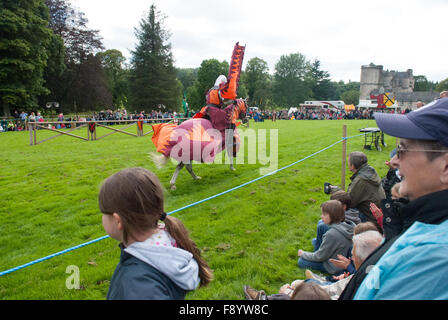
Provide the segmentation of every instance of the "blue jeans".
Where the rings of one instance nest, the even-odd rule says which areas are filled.
[[[327,273],[327,271],[324,266],[322,262],[315,262],[307,260],[301,257],[300,257],[298,261],[298,266],[301,268],[306,269],[310,269],[317,270],[322,272]]]
[[[313,282],[321,286],[325,286],[333,284],[333,282],[328,281],[322,282],[318,280],[314,279],[306,279],[305,282]]]
[[[316,238],[312,239],[312,243],[314,247],[314,251],[317,251],[320,247],[322,242],[323,236],[328,230],[329,226],[325,224],[322,220],[319,220],[317,224],[317,233]],[[325,273],[329,273],[328,272],[324,267],[322,262],[317,262],[309,261],[301,257],[300,257],[298,261],[298,265],[300,268],[307,269],[312,269],[320,271]]]
[[[322,222],[324,221],[320,220],[319,220],[317,224],[317,232],[316,239],[315,237],[312,241],[314,247],[314,251],[316,251],[319,249],[322,242],[323,236],[328,230],[329,228],[329,226]]]

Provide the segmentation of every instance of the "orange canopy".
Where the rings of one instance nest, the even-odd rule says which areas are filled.
[[[344,107],[346,111],[353,110],[355,110],[355,106],[352,104],[348,105],[345,105]]]

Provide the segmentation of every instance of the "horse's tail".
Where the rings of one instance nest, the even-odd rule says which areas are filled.
[[[154,152],[150,152],[149,154],[151,159],[154,163],[158,169],[160,169],[164,167],[168,162],[169,158],[162,154],[159,154]]]

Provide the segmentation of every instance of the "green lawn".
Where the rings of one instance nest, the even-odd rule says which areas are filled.
[[[179,176],[176,191],[169,190],[169,181],[176,165],[170,162],[164,169],[157,169],[147,155],[155,149],[150,139],[151,135],[138,138],[118,133],[97,141],[84,141],[64,135],[35,146],[29,146],[29,132],[7,132],[0,135],[0,272],[105,235],[97,202],[97,195],[101,182],[110,175],[126,167],[144,167],[155,172],[166,189],[166,211],[169,212],[260,177],[261,164],[238,164],[234,173],[224,164],[194,164],[194,170],[203,180],[194,181],[184,169]],[[184,222],[214,272],[214,280],[208,287],[188,294],[186,299],[244,299],[242,288],[245,283],[270,293],[277,293],[280,286],[295,279],[304,278],[304,270],[297,268],[297,252],[299,248],[312,250],[311,243],[320,214],[319,205],[329,197],[322,192],[324,182],[341,183],[341,143],[291,167],[236,190],[174,214]],[[111,277],[119,258],[118,242],[109,238],[93,244],[0,277],[0,299],[105,299]],[[276,122],[251,123],[251,129],[278,129],[278,168],[288,165],[328,146],[342,138],[342,125],[347,124],[348,136],[357,135],[360,128],[376,126],[373,120],[327,121],[297,121],[281,120]],[[383,178],[388,170],[384,163],[393,147],[396,138],[386,136],[387,147],[383,151],[365,150],[370,162]],[[66,281],[70,274],[65,271],[71,264],[80,268],[81,289],[67,289]],[[363,136],[347,140],[348,151],[362,151],[364,140]],[[38,134],[38,141],[53,135],[51,131],[41,130]],[[81,130],[73,133],[87,137],[87,133]],[[99,129],[98,136],[110,131]],[[136,133],[135,127],[126,130]],[[350,174],[347,170],[347,186]]]

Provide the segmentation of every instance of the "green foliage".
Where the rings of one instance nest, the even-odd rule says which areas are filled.
[[[289,55],[282,55],[275,67],[274,82],[273,89],[274,87],[274,94],[273,96],[276,102],[284,107],[296,107],[308,98],[312,96],[312,91],[309,85],[306,81],[305,77],[310,67],[310,64],[302,53],[294,53]]]
[[[140,27],[135,29],[135,33],[138,43],[135,49],[132,53],[131,64],[130,81],[129,85],[130,89],[130,104],[134,109],[149,111],[156,108],[160,104],[164,105],[171,110],[178,110],[181,108],[182,92],[182,85],[176,78],[176,70],[173,65],[173,60],[171,50],[171,44],[167,43],[170,35],[163,27],[164,16],[156,9],[155,5],[151,5],[148,16],[140,21]]]
[[[44,84],[43,75],[44,69],[47,64],[48,55],[47,50],[51,40],[51,30],[47,28],[49,17],[47,8],[42,0],[19,1],[11,0],[2,0],[0,3],[0,104],[2,104],[4,113],[8,115],[10,106],[20,106],[23,108],[31,108],[37,105],[37,99],[38,95],[49,92]]]
[[[190,105],[190,110],[192,107],[195,111],[201,108],[205,105],[205,98],[206,94],[210,88],[212,88],[215,82],[219,75],[223,75],[227,76],[229,71],[229,63],[225,61],[220,62],[216,59],[209,59],[207,60],[203,60],[200,67],[197,72],[197,79],[192,89],[187,90],[187,99]]]
[[[73,108],[75,112],[98,110],[109,108],[112,104],[112,96],[108,86],[107,78],[104,70],[98,57],[92,54],[85,57],[82,63],[70,63],[69,67],[65,75],[67,82],[72,84],[68,93],[66,96],[67,100],[66,100]],[[67,104],[63,109],[67,114]]]
[[[341,95],[341,100],[342,100],[348,105],[352,104],[357,105],[359,102],[359,98],[360,94],[359,90],[350,90],[343,92]]]
[[[415,92],[420,91],[430,91],[430,85],[426,77],[424,76],[414,76],[414,90]]]
[[[443,80],[437,84],[436,88],[434,89],[439,92],[440,92],[448,90],[448,78],[444,80]]]
[[[51,93],[40,97],[40,101],[42,105],[49,101],[59,101],[61,111],[65,113],[95,110],[106,107],[110,107],[113,101],[111,91],[108,86],[107,79],[99,58],[95,57],[95,53],[104,48],[98,30],[92,30],[87,27],[88,21],[84,13],[73,9],[68,0],[44,0],[50,12],[49,26],[56,37],[62,39],[64,46],[62,51],[57,42],[52,48],[52,55],[54,67],[46,71],[45,78]],[[63,58],[63,66],[60,65]]]
[[[330,94],[332,88],[330,80],[330,74],[326,71],[320,69],[320,61],[316,59],[310,64],[307,78],[307,82],[308,80],[310,86],[313,93],[313,100],[324,100],[329,98]]]
[[[260,163],[247,164],[249,149],[245,147],[245,163],[236,165],[236,171],[232,171],[224,164],[194,164],[193,169],[203,179],[195,181],[184,169],[179,175],[175,192],[169,189],[169,182],[176,165],[170,161],[166,167],[158,170],[146,155],[156,150],[149,137],[139,137],[117,134],[96,141],[84,141],[67,136],[62,136],[35,146],[29,146],[29,132],[8,132],[0,134],[0,149],[2,153],[0,173],[0,272],[103,236],[105,232],[102,226],[97,197],[101,182],[110,175],[126,167],[144,167],[156,173],[165,189],[165,211],[169,212],[260,177],[259,169],[267,166]],[[304,161],[224,195],[173,214],[183,222],[214,272],[214,279],[208,287],[189,293],[187,299],[207,300],[244,299],[242,287],[247,284],[271,294],[278,292],[279,287],[296,279],[305,279],[304,270],[297,268],[297,249],[312,250],[311,240],[315,235],[317,222],[320,218],[319,204],[329,199],[323,191],[324,182],[339,184],[341,177],[341,143]],[[107,239],[0,277],[0,300],[31,299],[35,300],[48,299],[74,300],[81,299],[105,299],[111,278],[120,256],[116,240]],[[276,122],[250,123],[250,129],[278,129],[278,167],[281,168],[318,151],[341,139],[343,123],[347,125],[348,136],[358,135],[358,128],[376,126],[373,120],[307,121],[282,120]],[[384,163],[394,146],[395,138],[386,136],[387,147],[383,151],[365,150],[370,163],[383,178],[388,171]],[[67,266],[79,266],[81,289],[66,289]],[[365,139],[361,136],[347,141],[348,152],[361,150]],[[37,134],[39,141],[55,134],[41,129]],[[98,137],[110,131],[98,127]],[[85,137],[88,132],[81,130],[73,133]],[[268,144],[265,152],[270,155],[272,147]],[[347,169],[346,182],[348,186],[350,174]],[[125,130],[135,133],[135,126]],[[151,130],[145,123],[144,132]]]
[[[329,99],[332,100],[343,100],[347,103],[343,98],[345,92],[353,92],[348,96],[352,96],[351,100],[354,101],[354,91],[357,91],[359,96],[360,86],[360,82],[351,82],[345,83],[344,81],[341,81],[337,82],[331,82],[331,83],[333,87],[333,91],[332,95],[330,95]],[[355,105],[359,103],[359,99],[354,103]]]
[[[246,85],[249,98],[249,104],[264,109],[267,102],[271,94],[270,90],[271,84],[268,65],[267,62],[260,58],[256,57],[251,59],[247,62],[246,69],[242,78],[242,83]]]
[[[59,36],[52,33],[50,44],[48,48],[48,62],[44,72],[44,78],[50,89],[55,85],[50,81],[59,81],[63,74],[66,69],[66,66],[64,61],[65,57],[65,50],[64,43],[63,39]],[[48,96],[52,96],[51,91]],[[54,99],[56,97],[53,95]],[[53,100],[49,99],[52,101],[57,101]]]
[[[177,70],[177,77],[179,81],[181,81],[183,88],[183,92],[185,92],[189,87],[193,86],[196,80],[197,80],[198,68],[180,68],[178,69]]]
[[[111,49],[104,52],[100,52],[95,55],[101,60],[102,66],[105,72],[106,78],[107,78],[108,86],[111,91],[113,99],[113,105],[117,107],[122,106],[120,105],[127,106],[127,98],[129,94],[128,80],[129,74],[129,70],[125,69],[124,67],[126,59],[119,50]]]

